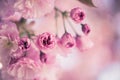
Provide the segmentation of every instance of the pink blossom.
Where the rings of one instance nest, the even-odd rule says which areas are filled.
[[[62,37],[59,41],[58,44],[59,44],[63,47],[67,48],[71,48],[75,45],[75,41],[71,34],[69,33],[64,33]]]
[[[28,49],[30,47],[31,43],[30,39],[26,38],[28,37],[23,37],[23,39],[22,37],[18,43],[19,48],[23,50],[23,51]]]
[[[78,7],[74,8],[73,8],[70,13],[70,16],[75,22],[80,23],[85,17],[85,13]]]
[[[93,47],[93,43],[88,37],[84,36],[77,36],[76,39],[76,44],[77,48],[81,51],[84,51],[89,49]]]
[[[82,31],[85,35],[89,34],[90,31],[90,27],[86,24],[81,24],[82,26]]]
[[[46,32],[42,34],[37,37],[37,44],[40,50],[41,49],[50,49],[54,48],[55,44],[56,44],[56,40],[54,35],[50,33]]]
[[[17,0],[14,4],[15,11],[20,13],[22,16],[22,17],[27,18],[40,18],[40,17],[45,15],[45,14],[49,13],[53,10],[54,6],[54,0]]]
[[[19,33],[15,24],[11,22],[7,21],[3,22],[0,22],[0,36],[5,36],[9,38],[10,40],[14,40],[19,38]]]
[[[17,50],[11,53],[11,57],[16,58],[21,58],[26,57],[31,59],[37,62],[40,62],[39,56],[40,52],[36,45],[35,46],[35,42],[34,44],[32,40],[31,41],[27,38],[25,37],[21,39],[23,40],[22,41],[26,41],[27,39],[27,43],[22,43],[21,41],[21,44],[18,44],[18,46]]]
[[[17,62],[18,63],[12,64],[12,65],[8,67],[8,74],[16,78],[17,78],[17,80],[20,80],[18,79],[22,80],[32,80],[36,79],[41,80],[37,78],[40,78],[41,72],[41,65],[38,63],[28,58],[23,58],[21,59]]]

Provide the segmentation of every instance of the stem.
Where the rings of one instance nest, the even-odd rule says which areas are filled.
[[[58,14],[57,16],[57,11],[55,9],[55,24],[56,32],[56,36],[58,36],[58,26],[57,23],[58,25],[57,20]]]
[[[62,11],[56,7],[54,9],[59,12],[62,13],[64,12]]]
[[[29,30],[28,32],[24,26],[22,27],[26,34],[27,34],[28,38],[31,38],[31,36],[29,32]]]
[[[31,34],[28,30],[24,27],[26,22],[26,19],[22,18],[21,19],[19,22],[15,22],[17,26],[18,31],[20,31],[21,28],[26,34],[27,34],[28,38],[32,38],[30,37],[35,34]],[[19,34],[20,36],[22,35],[20,34]]]
[[[56,13],[57,11],[61,13],[63,22],[64,30],[66,34],[67,30],[65,24],[65,17],[67,17],[67,12],[66,11],[62,11],[56,7],[55,6]]]
[[[70,22],[68,18],[66,18],[66,19],[69,24],[76,35],[78,35],[77,31],[75,30],[71,22]]]
[[[65,33],[67,32],[65,24],[65,16],[63,12],[62,15],[63,25]]]

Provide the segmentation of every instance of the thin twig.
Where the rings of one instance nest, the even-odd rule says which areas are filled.
[[[65,22],[65,16],[66,15],[62,14],[63,25],[65,33],[67,32]]]
[[[57,20],[58,14],[57,16],[57,11],[55,9],[55,24],[56,32],[56,36],[58,36],[58,26],[57,23],[58,25]]]
[[[64,12],[62,11],[56,7],[54,9],[59,12],[62,13]]]
[[[77,31],[75,29],[72,24],[66,16],[66,19],[68,23],[76,35],[78,35]]]

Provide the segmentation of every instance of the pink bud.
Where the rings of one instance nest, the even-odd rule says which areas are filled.
[[[82,26],[82,31],[85,35],[89,34],[90,31],[90,27],[86,24],[81,24]]]
[[[41,49],[50,49],[54,47],[56,42],[55,36],[53,34],[46,32],[42,34],[37,37],[37,44],[40,50]]]
[[[77,8],[73,8],[70,13],[70,16],[75,22],[79,23],[85,18],[85,14],[78,6]]]
[[[93,47],[94,44],[93,43],[88,37],[84,36],[80,37],[81,36],[77,36],[76,39],[76,45],[79,50],[82,51],[88,50],[88,49]]]
[[[67,48],[71,48],[75,45],[75,41],[71,34],[69,33],[64,33],[66,34],[63,34],[62,38],[59,40],[59,44],[63,47]]]
[[[55,64],[56,59],[56,55],[54,55],[50,53],[45,53],[41,51],[40,50],[40,54],[39,58],[40,56],[40,60],[43,64],[44,63],[48,65],[52,65]]]
[[[46,63],[47,59],[47,58],[46,54],[41,51],[40,54],[40,59],[42,63]]]

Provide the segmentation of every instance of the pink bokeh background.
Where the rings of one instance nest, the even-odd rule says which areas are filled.
[[[49,75],[51,79],[49,80],[120,80],[120,22],[119,24],[120,18],[120,14],[119,9],[116,9],[115,4],[118,3],[113,0],[93,0],[93,2],[96,7],[89,7],[81,3],[78,3],[77,0],[56,0],[55,2],[55,6],[63,11],[66,10],[70,11],[72,8],[77,7],[81,7],[81,9],[85,11],[86,17],[84,21],[84,23],[88,23],[91,29],[91,33],[87,36],[94,42],[94,46],[91,48],[83,52],[78,52],[80,51],[75,48],[73,49],[72,52],[65,57],[61,56],[57,56],[57,60],[61,66],[61,67],[58,71],[56,76],[53,77],[53,74]],[[53,12],[40,19],[29,19],[28,22],[27,20],[28,26],[31,21],[35,21],[35,24],[31,26],[28,27],[30,27],[34,30],[36,35],[41,33],[46,32],[56,33],[56,29],[54,15],[54,10]],[[64,33],[62,21],[61,16],[59,16],[58,19],[58,34],[60,37]],[[83,34],[81,31],[81,26],[76,24],[73,21],[74,26],[78,33]],[[72,33],[73,37],[75,35],[74,33],[67,23],[66,24],[68,32]],[[56,53],[65,53],[58,49],[57,48]]]

